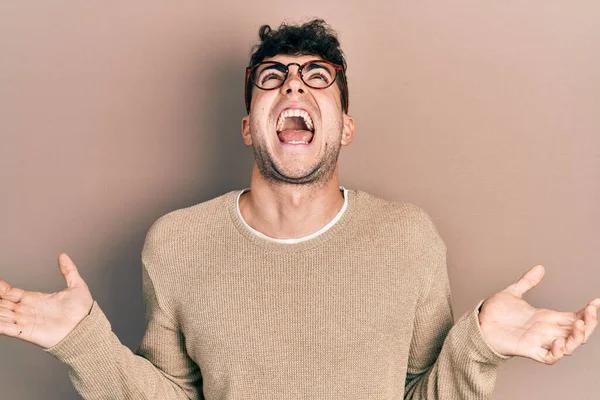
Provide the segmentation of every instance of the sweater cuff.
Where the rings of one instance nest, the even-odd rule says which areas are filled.
[[[462,319],[466,319],[466,328],[470,334],[466,336],[470,339],[472,345],[476,350],[482,359],[482,360],[495,365],[499,365],[512,357],[510,356],[502,355],[494,350],[484,338],[479,321],[479,311],[485,299],[480,301],[474,309],[469,313],[464,315]]]
[[[110,339],[111,327],[110,323],[100,308],[95,300],[89,314],[62,340],[54,346],[43,350],[50,354],[62,362],[68,364],[90,352],[91,349],[106,346]]]

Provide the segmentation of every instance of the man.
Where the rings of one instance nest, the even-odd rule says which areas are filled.
[[[242,120],[242,140],[254,149],[255,161],[249,190],[235,191],[161,217],[148,232],[142,253],[146,332],[135,354],[120,343],[70,258],[62,253],[57,261],[69,288],[54,294],[27,292],[0,281],[0,333],[34,343],[70,366],[70,378],[79,392],[87,399],[296,399],[490,399],[499,365],[512,356],[522,356],[550,365],[586,342],[597,324],[598,298],[576,313],[536,309],[521,298],[541,281],[545,268],[536,265],[517,282],[480,303],[453,324],[445,245],[428,215],[415,205],[382,200],[362,191],[339,187],[337,164],[340,147],[350,144],[354,135],[354,120],[349,116],[345,61],[334,33],[319,19],[300,26],[281,26],[277,31],[263,25],[246,76],[247,115]]]

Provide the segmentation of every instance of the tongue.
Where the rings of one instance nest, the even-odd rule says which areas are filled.
[[[288,143],[291,141],[305,141],[309,143],[312,140],[313,134],[312,132],[304,130],[293,130],[289,129],[283,131],[278,134],[279,140],[284,143]]]

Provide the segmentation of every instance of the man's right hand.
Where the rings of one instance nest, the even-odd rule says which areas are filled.
[[[67,283],[67,289],[51,294],[26,291],[22,289],[12,287],[6,282],[0,279],[0,335],[15,337],[34,344],[46,349],[54,346],[67,336],[89,313],[93,304],[93,299],[87,285],[79,274],[77,268],[71,259],[63,252],[58,258],[59,268]]]

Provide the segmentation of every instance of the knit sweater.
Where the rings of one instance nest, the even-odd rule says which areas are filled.
[[[499,367],[509,357],[496,353],[486,342],[479,327],[477,305],[454,323],[446,261],[446,246],[427,213],[413,204],[385,200],[359,190],[348,190],[347,208],[336,223],[315,238],[295,243],[279,243],[257,235],[246,226],[236,208],[238,191],[233,191],[208,201],[168,213],[157,220],[148,231],[142,252],[142,277],[146,327],[143,339],[135,352],[121,344],[96,301],[90,312],[60,344],[45,350],[69,366],[69,376],[78,392],[87,399],[490,399]]]

